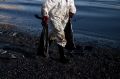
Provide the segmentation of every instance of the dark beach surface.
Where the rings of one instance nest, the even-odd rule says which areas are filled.
[[[70,63],[64,64],[59,61],[58,51],[52,48],[52,52],[50,48],[50,50],[49,55],[50,53],[50,58],[47,59],[42,57],[36,58],[35,59],[36,53],[36,49],[38,45],[39,38],[37,37],[30,36],[29,34],[26,34],[12,29],[16,29],[14,25],[4,24],[0,24],[0,69],[0,79],[116,79],[120,77],[120,52],[119,48],[113,48],[105,45],[101,46],[100,45],[93,42],[83,42],[80,43],[76,42],[76,44],[77,48],[72,52],[67,51],[65,52],[68,59],[69,58],[70,59]]]
[[[106,2],[101,0],[99,4],[96,0],[92,1],[84,0],[87,2],[81,1],[82,4],[79,4],[79,0],[77,3],[76,1],[77,9],[81,10],[81,12],[78,11],[77,15],[74,17],[73,22],[74,28],[73,26],[75,38],[76,48],[73,52],[66,51],[65,53],[68,58],[70,59],[70,63],[66,64],[62,64],[58,59],[59,55],[57,50],[51,50],[52,49],[57,49],[55,48],[50,48],[50,57],[48,59],[40,57],[39,58],[35,58],[40,35],[41,29],[40,21],[34,17],[34,13],[39,13],[38,7],[40,7],[39,1],[18,1],[12,1],[0,2],[0,79],[119,79],[120,77],[120,47],[119,38],[120,40],[119,33],[120,28],[119,19],[120,19],[119,14],[119,2],[115,1],[110,2],[110,1]],[[92,14],[87,14],[89,9],[91,13]],[[80,27],[76,26],[79,24]],[[92,5],[87,5],[90,4]],[[106,14],[109,13],[111,14]],[[97,26],[98,28],[95,27]]]

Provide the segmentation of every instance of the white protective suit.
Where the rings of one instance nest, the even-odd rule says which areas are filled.
[[[47,0],[43,3],[41,13],[42,11],[42,16],[48,16],[50,21],[49,20],[49,24],[52,28],[50,35],[50,39],[53,40],[55,40],[57,43],[58,44],[62,46],[62,47],[66,47],[65,46],[67,42],[65,38],[64,30],[69,18],[69,12],[74,13],[75,15],[76,11],[76,8],[74,2],[74,0]]]

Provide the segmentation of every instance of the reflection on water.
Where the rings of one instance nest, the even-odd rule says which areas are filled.
[[[84,6],[97,7],[105,8],[112,9],[120,9],[120,5],[109,4],[98,2],[90,2],[82,1],[78,1],[77,0],[76,5]]]
[[[22,7],[18,5],[10,5],[4,4],[0,4],[0,9],[4,9],[13,10],[20,10],[24,7]]]
[[[73,26],[75,34],[77,34],[77,38],[79,36],[79,32],[80,33],[91,36],[100,37],[115,40],[120,40],[120,31],[119,33],[120,27],[120,22],[119,24],[120,16],[120,1],[118,0],[82,0],[75,0],[75,3],[77,7],[77,13],[75,17],[73,19]],[[41,2],[44,0],[0,0],[0,22],[3,23],[8,23],[17,25],[20,30],[26,32],[28,32],[35,35],[38,35],[40,31],[42,26],[41,25],[39,20],[34,17],[34,14],[40,14],[40,12]]]

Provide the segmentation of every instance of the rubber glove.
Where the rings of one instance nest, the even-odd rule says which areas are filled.
[[[42,24],[47,25],[48,23],[48,16],[43,16],[42,20]]]

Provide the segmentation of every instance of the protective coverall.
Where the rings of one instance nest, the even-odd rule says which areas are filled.
[[[49,24],[47,24],[51,26],[51,30],[50,35],[49,34],[51,40],[55,40],[57,43],[58,44],[63,47],[65,47],[65,46],[67,42],[65,38],[64,30],[69,18],[69,14],[70,12],[74,14],[76,13],[76,8],[74,2],[74,0],[45,0],[42,6],[42,11],[41,9],[42,16],[48,16],[49,18]]]

